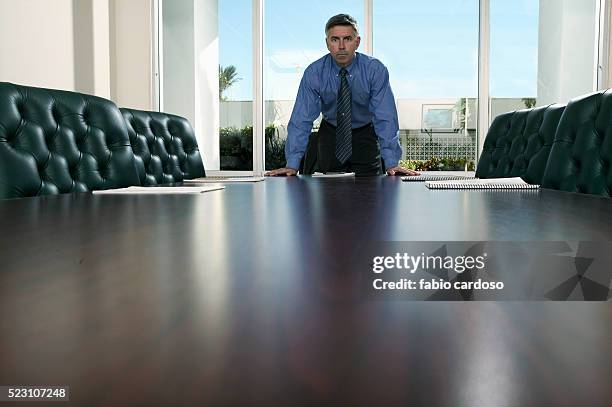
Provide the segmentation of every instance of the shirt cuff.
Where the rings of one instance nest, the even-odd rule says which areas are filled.
[[[399,160],[402,156],[402,152],[401,148],[398,144],[396,149],[381,149],[381,155],[385,165],[385,170],[393,168],[399,165]]]
[[[288,168],[292,168],[296,170],[298,170],[301,162],[301,159],[303,158],[294,156],[292,157],[287,158],[287,162],[286,167]]]
[[[399,162],[399,160],[397,160],[391,157],[384,157],[383,155],[383,158],[385,166],[385,171],[387,170],[395,167],[398,166]]]

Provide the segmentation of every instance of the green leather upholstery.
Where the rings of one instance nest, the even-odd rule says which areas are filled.
[[[510,157],[514,157],[512,168],[510,172],[510,177],[515,177],[520,176],[527,182],[533,184],[541,184],[544,172],[550,153],[555,134],[561,117],[565,109],[566,104],[553,104],[546,107],[536,108],[528,115],[526,125],[525,131],[522,137],[512,142],[510,153]]]
[[[555,104],[536,108],[520,110],[503,114],[496,117],[490,127],[486,137],[476,172],[476,177],[483,178],[521,177],[527,182],[540,185],[548,158],[556,129],[565,106],[560,104]]]
[[[72,92],[30,87],[0,82],[0,198],[10,198],[85,191],[138,185],[139,181],[134,162],[134,158],[121,112],[111,101],[98,97]]]
[[[496,171],[500,160],[508,152],[512,140],[523,133],[527,116],[529,110],[519,110],[498,115],[491,124],[487,133],[479,160],[476,172],[476,177],[481,178],[491,178]]]
[[[188,120],[179,116],[163,113],[121,108],[127,127],[130,140],[136,159],[136,165],[139,177],[142,185],[154,185],[167,183],[180,182],[184,179],[191,179],[205,176],[205,173],[194,132]]]
[[[542,182],[542,187],[566,191],[600,195],[608,197],[612,196],[612,90],[608,90],[585,95],[572,99],[568,104],[560,120]]]

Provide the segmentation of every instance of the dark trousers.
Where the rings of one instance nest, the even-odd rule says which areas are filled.
[[[379,143],[372,124],[357,128],[352,130],[352,156],[342,165],[335,156],[336,136],[336,127],[323,120],[317,133],[311,134],[303,162],[302,173],[308,175],[314,172],[337,172],[341,171],[354,172],[356,176],[369,176],[382,175],[384,167],[381,158]]]

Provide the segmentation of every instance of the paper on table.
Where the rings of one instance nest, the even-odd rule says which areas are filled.
[[[354,177],[356,173],[352,172],[332,172],[324,173],[316,172],[312,174],[313,177],[328,178],[351,177]]]
[[[265,177],[262,176],[258,177],[205,177],[190,179],[183,180],[183,184],[189,184],[212,183],[221,183],[252,182],[257,182],[264,181]]]
[[[401,181],[412,182],[436,181],[453,180],[461,180],[474,179],[474,172],[472,171],[467,172],[459,171],[427,171],[421,172],[419,176],[403,176]]]
[[[425,186],[432,189],[536,189],[540,186],[527,183],[519,177],[514,177],[512,178],[501,178],[479,179],[460,180],[450,181],[426,181]]]
[[[91,192],[94,194],[195,194],[224,189],[226,187],[219,185],[215,186],[207,186],[199,187],[195,186],[191,187],[179,187],[181,186],[173,187],[142,187],[134,186],[125,188],[102,190],[98,190]]]

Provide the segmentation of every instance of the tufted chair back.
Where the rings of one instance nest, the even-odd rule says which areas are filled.
[[[522,177],[526,182],[540,185],[548,158],[556,129],[565,106],[560,104],[552,105],[506,113],[499,116],[493,121],[487,134],[476,172],[478,178]]]
[[[179,116],[163,113],[121,108],[127,127],[130,140],[136,159],[136,167],[142,185],[154,185],[167,183],[180,182],[184,180],[206,176],[194,132],[188,120]]]
[[[134,158],[123,119],[119,110],[111,101],[98,97],[72,92],[30,87],[0,82],[0,198],[10,198],[85,191],[129,186],[139,184],[134,162]]]
[[[612,90],[608,90],[577,97],[569,102],[560,120],[542,182],[543,187],[566,191],[600,195],[610,197],[612,192]]]

